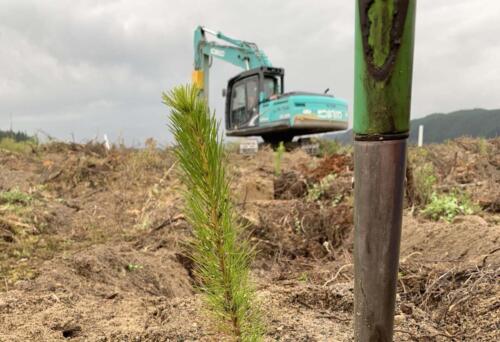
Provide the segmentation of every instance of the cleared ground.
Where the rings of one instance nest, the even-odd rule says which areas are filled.
[[[218,341],[222,338],[214,334],[204,317],[200,297],[194,290],[190,262],[184,255],[183,242],[189,237],[190,229],[182,214],[182,189],[172,151],[158,150],[151,141],[145,150],[114,149],[108,152],[99,144],[82,145],[54,143],[40,147],[32,153],[14,153],[0,149],[0,341]],[[494,341],[500,339],[500,288],[499,283],[500,249],[500,140],[461,139],[410,152],[396,314],[395,341]],[[321,158],[308,156],[301,151],[285,153],[281,162],[281,174],[276,176],[275,153],[265,149],[254,156],[228,155],[236,207],[252,241],[260,249],[252,269],[265,318],[269,341],[351,341],[352,332],[353,292],[352,243],[352,157],[348,149]],[[423,213],[426,181],[431,176],[436,178],[431,190],[443,194],[466,197],[473,209],[453,218],[434,220]]]

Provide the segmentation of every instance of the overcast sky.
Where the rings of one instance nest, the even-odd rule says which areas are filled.
[[[329,87],[336,96],[348,99],[352,110],[353,89],[354,1],[348,0],[309,1],[303,0],[272,1],[260,0],[198,0],[142,0],[0,0],[0,129],[8,129],[12,121],[14,129],[32,133],[41,130],[60,139],[82,141],[106,133],[113,142],[120,137],[131,143],[139,143],[151,136],[164,143],[170,138],[166,127],[168,111],[161,103],[160,93],[178,84],[190,81],[193,61],[193,30],[198,25],[204,25],[236,38],[255,42],[267,53],[273,65],[286,68],[286,89],[320,92]],[[500,2],[496,0],[418,0],[417,14],[412,117],[467,108],[500,108]],[[211,70],[211,104],[222,118],[223,102],[221,91],[228,79],[240,71],[236,68],[215,60]]]

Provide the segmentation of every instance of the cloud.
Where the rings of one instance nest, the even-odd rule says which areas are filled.
[[[489,0],[478,2],[465,0],[453,1],[418,2],[415,60],[413,102],[413,114],[422,115],[433,112],[444,112],[458,109],[479,107],[498,108],[500,104],[496,94],[500,88],[496,80],[500,74],[500,69],[497,62],[500,57],[500,47],[495,41],[495,32],[500,32],[500,23],[497,19],[497,14],[500,9],[500,3]]]
[[[123,136],[128,142],[140,142],[151,136],[165,142],[170,138],[166,128],[168,114],[160,99],[161,91],[189,81],[193,60],[192,32],[197,25],[205,25],[241,39],[257,42],[274,64],[286,68],[286,90],[303,90],[320,92],[329,86],[337,96],[345,98],[352,104],[353,92],[353,72],[354,6],[352,1],[334,1],[308,2],[293,0],[284,2],[232,0],[178,1],[167,0],[132,1],[72,0],[33,1],[3,0],[0,7],[0,128],[8,128],[12,114],[14,128],[32,132],[41,129],[57,137],[67,139],[73,134],[78,139],[87,139],[106,132],[113,140]],[[500,9],[500,4],[493,0],[475,1],[455,1],[437,0],[418,2],[413,103],[413,116],[473,107],[498,107],[498,84],[500,49],[495,41],[500,25],[494,16]],[[223,100],[219,93],[228,79],[240,71],[236,68],[219,61],[214,63],[211,72],[211,103],[221,119],[223,115]]]

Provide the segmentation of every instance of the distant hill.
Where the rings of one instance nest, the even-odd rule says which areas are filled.
[[[439,113],[431,114],[422,118],[411,120],[410,142],[416,143],[418,135],[418,129],[419,125],[424,125],[424,143],[440,143],[446,140],[464,136],[491,138],[500,136],[500,109],[491,110],[479,109],[472,109],[470,110],[463,110],[452,112],[447,114]],[[326,138],[336,140],[343,143],[352,143],[352,129],[344,132],[325,135]]]

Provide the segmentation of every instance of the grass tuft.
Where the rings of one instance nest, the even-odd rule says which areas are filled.
[[[433,164],[429,162],[421,164],[415,167],[413,176],[414,178],[414,188],[416,199],[421,205],[427,205],[431,201],[434,192],[434,188],[437,183],[437,179],[435,170]]]
[[[209,109],[206,102],[198,97],[199,90],[193,86],[180,86],[163,95],[163,102],[171,109],[170,128],[177,144],[175,151],[180,167],[183,172],[183,182],[186,186],[185,198],[186,202],[185,214],[193,229],[193,238],[191,242],[191,256],[195,264],[195,274],[200,283],[199,287],[204,296],[206,304],[220,331],[237,341],[262,341],[263,331],[255,301],[255,294],[249,279],[249,268],[252,257],[252,250],[246,241],[239,238],[241,227],[237,224],[230,198],[229,183],[226,174],[226,165],[223,141],[219,134],[219,124]]]
[[[32,200],[32,196],[26,193],[21,191],[17,188],[15,188],[9,191],[0,191],[0,204],[4,204],[17,205],[17,204],[24,205],[28,205]]]
[[[308,193],[306,199],[310,202],[318,201],[331,187],[337,179],[337,175],[333,173],[332,173],[321,179],[319,183],[314,184],[308,189]]]
[[[451,222],[456,215],[469,215],[474,213],[478,210],[467,195],[458,193],[440,194],[433,193],[429,202],[423,210],[423,214],[427,217],[437,221],[442,218],[447,222]]]
[[[283,142],[280,142],[278,147],[275,152],[275,159],[274,164],[275,172],[275,176],[277,176],[277,177],[281,175],[281,164],[283,156],[285,151],[285,147]]]
[[[33,139],[22,141],[17,141],[14,139],[9,137],[5,137],[0,139],[0,150],[5,150],[16,153],[27,154],[35,151],[38,143],[35,139]]]

